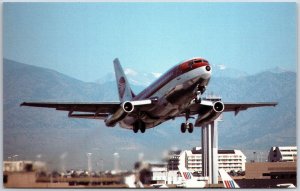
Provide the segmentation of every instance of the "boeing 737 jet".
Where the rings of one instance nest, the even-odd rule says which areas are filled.
[[[54,108],[57,110],[68,111],[68,116],[75,118],[102,119],[108,127],[114,127],[117,123],[123,128],[132,129],[135,134],[140,130],[143,134],[146,129],[153,128],[166,121],[172,119],[179,117],[185,117],[185,122],[181,124],[181,133],[187,132],[192,133],[195,126],[200,127],[207,125],[219,117],[222,112],[228,112],[233,111],[236,115],[240,111],[253,107],[270,106],[277,106],[276,102],[237,103],[224,103],[220,100],[215,100],[201,99],[201,95],[205,92],[211,77],[211,67],[208,61],[202,58],[193,58],[182,62],[168,70],[168,71],[137,95],[133,93],[118,59],[116,58],[114,62],[115,73],[120,101],[112,102],[81,103],[73,102],[23,102],[21,106],[43,107]],[[189,119],[197,115],[195,124],[190,123]]]

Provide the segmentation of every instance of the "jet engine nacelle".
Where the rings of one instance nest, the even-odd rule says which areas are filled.
[[[134,110],[134,105],[133,103],[129,101],[125,101],[119,106],[121,106],[114,114],[109,116],[105,121],[105,124],[110,127],[114,127],[116,124],[118,122],[122,120],[130,113]]]
[[[225,107],[224,108],[224,103],[220,101],[216,101],[218,102],[215,102],[213,106],[213,110],[217,113],[222,113],[223,112]]]
[[[128,113],[131,113],[134,109],[134,105],[131,103],[133,102],[127,101],[123,103],[122,106],[123,110]]]
[[[218,118],[222,113],[223,112],[225,107],[223,102],[219,101],[215,102],[214,101],[211,111],[206,114],[206,115],[201,116],[200,115],[196,121],[197,126],[204,126],[212,122]]]
[[[150,99],[131,101],[126,101],[121,104],[119,109],[112,115],[109,116],[105,121],[106,125],[110,127],[112,127],[116,125],[116,123],[122,120],[128,115],[132,112],[134,111],[135,106],[140,107],[144,105],[148,105],[156,102],[158,100],[155,98],[150,98]]]

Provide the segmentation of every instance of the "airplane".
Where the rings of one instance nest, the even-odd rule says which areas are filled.
[[[169,187],[165,184],[151,184],[150,187],[157,188],[167,188]]]
[[[296,188],[296,186],[294,184],[290,183],[285,183],[281,184],[277,184],[276,187],[281,188]]]
[[[224,188],[240,188],[238,184],[234,181],[224,169],[219,169],[219,173],[223,182]]]
[[[206,182],[202,180],[198,180],[197,178],[193,176],[191,172],[190,172],[182,165],[178,165],[178,168],[180,173],[183,180],[182,186],[185,188],[204,188],[206,184]],[[181,186],[180,184],[179,186]]]
[[[200,99],[207,87],[211,77],[211,67],[208,61],[202,58],[197,57],[181,62],[170,69],[145,89],[137,95],[133,93],[118,58],[113,60],[119,96],[119,101],[113,102],[96,102],[92,103],[68,102],[22,102],[21,106],[54,108],[57,110],[68,111],[68,117],[75,118],[100,119],[104,121],[107,127],[113,127],[118,123],[122,128],[131,129],[135,133],[139,132],[144,133],[146,129],[153,128],[168,120],[178,117],[185,117],[185,122],[181,124],[181,132],[185,133],[187,129],[189,133],[193,132],[194,127],[202,127],[209,124],[220,116],[222,112],[235,112],[235,116],[241,111],[252,107],[273,106],[277,106],[276,102],[235,103],[223,103],[220,99],[219,101]],[[198,115],[194,124],[189,121],[194,115]]]

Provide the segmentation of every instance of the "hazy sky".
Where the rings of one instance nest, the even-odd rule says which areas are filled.
[[[254,73],[278,66],[291,70],[296,70],[296,3],[290,3],[4,3],[4,10],[3,23],[4,57],[25,63],[50,68],[84,81],[94,81],[109,72],[113,72],[112,60],[117,56],[125,68],[135,68],[139,71],[164,72],[172,66],[183,60],[193,57],[201,56],[209,60],[211,64],[223,64],[229,67],[236,68],[250,73]]]

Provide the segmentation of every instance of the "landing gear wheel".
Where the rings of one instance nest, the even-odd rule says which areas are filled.
[[[188,123],[188,132],[191,133],[193,132],[194,127],[192,123]]]
[[[137,123],[134,123],[133,128],[133,132],[136,133],[137,133],[139,129]]]
[[[145,133],[146,127],[144,122],[142,121],[138,122],[140,123],[139,126],[140,124],[140,129],[141,133]]]
[[[182,123],[181,126],[181,132],[184,133],[186,132],[186,127],[188,126],[184,123]]]

